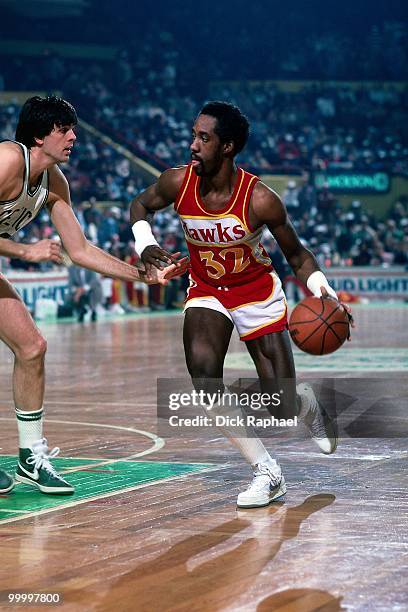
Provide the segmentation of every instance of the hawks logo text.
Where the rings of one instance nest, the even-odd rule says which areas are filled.
[[[182,224],[186,237],[198,242],[209,243],[228,243],[243,240],[248,233],[236,218],[227,218],[229,217],[214,220],[198,219],[182,219]]]

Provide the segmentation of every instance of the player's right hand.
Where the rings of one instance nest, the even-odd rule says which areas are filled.
[[[28,245],[25,257],[25,261],[32,262],[50,261],[57,264],[62,264],[63,262],[61,247],[61,243],[59,241],[55,240],[44,239],[36,243]]]
[[[177,263],[177,259],[176,254],[172,254],[162,248],[155,245],[151,245],[146,247],[143,251],[141,255],[141,260],[145,268],[146,273],[148,276],[151,272],[152,267],[162,270],[166,267],[174,263]]]
[[[349,331],[347,339],[349,341],[351,340],[350,327],[355,329],[355,324],[351,309],[349,305],[337,300],[340,303],[344,310],[348,318],[349,326]],[[335,298],[329,295],[325,287],[323,286],[319,289],[321,289],[321,293],[322,297],[326,298],[330,298],[335,300]]]

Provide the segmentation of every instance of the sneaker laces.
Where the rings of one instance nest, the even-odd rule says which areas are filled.
[[[47,439],[45,438],[33,443],[31,449],[32,453],[26,460],[26,464],[34,466],[37,470],[44,469],[54,477],[60,480],[63,480],[59,474],[55,470],[49,460],[57,457],[60,451],[60,447],[55,447],[49,453],[48,450]]]
[[[248,488],[250,490],[259,491],[267,485],[277,486],[281,480],[281,474],[274,474],[267,465],[263,464],[256,464],[255,466],[253,478]]]

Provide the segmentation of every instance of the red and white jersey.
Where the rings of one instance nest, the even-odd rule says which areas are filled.
[[[255,230],[251,228],[248,217],[248,210],[252,192],[259,178],[239,168],[233,194],[224,208],[213,211],[208,210],[200,196],[200,188],[201,178],[194,171],[192,166],[188,165],[185,177],[174,206],[181,220],[190,255],[192,280],[216,287],[232,287],[249,283],[262,277],[273,270],[272,263],[260,242],[262,228]]]

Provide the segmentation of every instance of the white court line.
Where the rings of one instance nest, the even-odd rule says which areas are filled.
[[[0,527],[5,524],[22,520],[65,509],[75,507],[88,502],[95,501],[99,499],[103,499],[124,493],[152,486],[162,482],[168,482],[185,478],[194,474],[200,474],[225,469],[226,466],[216,466],[204,469],[197,472],[191,472],[187,474],[165,478],[121,489],[111,492],[60,505],[54,508],[45,509],[40,511],[26,512],[25,516],[11,518],[4,520],[0,519]],[[25,512],[23,511],[16,511],[13,509],[8,510],[4,508],[4,511],[15,512]]]
[[[65,474],[83,470],[89,468],[93,468],[118,462],[135,459],[152,453],[159,450],[165,446],[165,441],[155,434],[146,431],[128,427],[98,423],[54,420],[47,419],[47,423],[67,424],[87,426],[127,431],[146,436],[154,442],[152,447],[143,451],[124,457],[106,460],[99,458],[93,460],[88,457],[87,460],[92,461],[92,463],[64,470],[61,473]],[[7,523],[13,522],[59,510],[62,510],[95,500],[109,497],[123,493],[154,485],[160,482],[168,482],[179,478],[183,478],[195,473],[201,473],[209,472],[221,469],[225,469],[225,465],[217,466],[205,468],[199,472],[193,472],[184,475],[171,477],[137,485],[109,493],[59,505],[57,507],[34,512],[16,511],[13,509],[2,508],[3,511],[16,512],[23,514],[25,512],[24,516],[4,520],[0,519],[0,526]],[[15,419],[10,417],[0,417],[0,421],[15,421]],[[15,483],[18,486],[23,483]],[[99,464],[94,462],[99,460]]]
[[[134,454],[128,456],[105,460],[98,458],[94,459],[86,458],[88,461],[92,461],[92,463],[65,469],[61,471],[61,474],[66,474],[81,471],[90,468],[95,468],[115,463],[121,461],[128,461],[148,455],[159,450],[165,446],[164,440],[153,433],[128,427],[96,423],[69,421],[53,420],[47,419],[47,423],[69,424],[105,428],[128,431],[140,434],[151,439],[155,442],[152,447]],[[14,419],[9,417],[0,417],[0,420],[10,420],[14,422]],[[23,483],[16,482],[14,486],[19,486]],[[94,462],[98,460],[98,464]]]
[[[123,457],[112,459],[95,459],[100,462],[65,469],[61,471],[62,474],[71,473],[93,467],[98,467],[122,461],[127,461],[148,455],[159,450],[165,446],[165,441],[155,434],[146,431],[128,427],[98,423],[55,420],[47,419],[47,423],[78,425],[113,429],[127,431],[148,437],[154,442],[152,447],[142,451]],[[0,417],[0,420],[8,420],[14,421],[14,419],[9,417]],[[16,486],[20,484],[22,483],[16,483]]]
[[[148,455],[159,450],[165,446],[165,441],[155,434],[142,430],[127,427],[112,425],[84,422],[69,421],[51,420],[47,420],[48,423],[66,424],[70,424],[86,426],[90,426],[128,431],[134,433],[150,438],[154,443],[152,447],[142,451],[120,458],[99,461],[99,463],[94,463],[65,469],[62,473],[70,473],[83,470],[89,467],[99,467],[105,465],[107,465],[121,461],[128,461]]]
[[[25,514],[28,512],[25,510],[19,510],[6,508],[2,508],[1,510],[0,508],[0,516],[1,516],[1,512],[11,512],[16,513]],[[0,524],[1,522],[1,518],[0,519]]]

